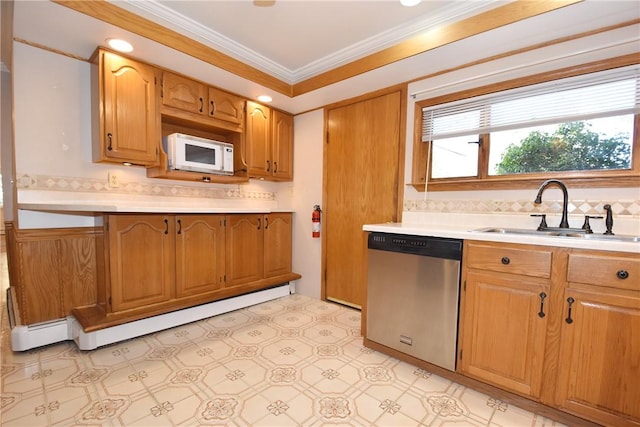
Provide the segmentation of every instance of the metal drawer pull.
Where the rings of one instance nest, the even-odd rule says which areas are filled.
[[[621,270],[617,271],[616,275],[618,278],[623,280],[628,278],[629,276],[629,275],[628,271],[624,270]]]
[[[573,323],[573,319],[571,318],[572,304],[576,301],[571,297],[567,298],[568,305],[568,316],[565,320],[567,324],[569,324]]]
[[[502,263],[502,264],[506,265],[510,264],[510,259],[507,257],[502,257],[501,261]]]
[[[548,295],[544,292],[542,292],[539,294],[540,298],[540,311],[538,314],[538,315],[540,318],[544,318],[545,317],[544,308],[544,302],[547,296]]]
[[[177,219],[178,229],[177,234],[181,234],[182,232],[182,226],[180,218],[178,221]]]
[[[112,151],[112,133],[107,133],[107,137],[109,142],[108,145],[107,149],[108,151]]]
[[[168,219],[164,219],[165,227],[164,235],[168,234],[169,224]]]

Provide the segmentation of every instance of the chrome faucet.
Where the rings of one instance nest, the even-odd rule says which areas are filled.
[[[534,203],[539,205],[542,201],[542,194],[545,189],[550,185],[555,184],[560,187],[563,193],[563,204],[562,217],[558,228],[569,228],[568,219],[568,192],[566,187],[561,181],[554,179],[549,179],[542,183],[539,189]]]

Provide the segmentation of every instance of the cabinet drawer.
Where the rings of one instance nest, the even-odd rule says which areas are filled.
[[[633,258],[629,257],[583,254],[570,254],[569,258],[567,280],[573,282],[640,291],[640,257]]]
[[[545,278],[549,278],[551,273],[552,251],[537,249],[519,249],[511,247],[496,247],[489,245],[473,243],[467,245],[466,260],[466,266],[470,268]]]

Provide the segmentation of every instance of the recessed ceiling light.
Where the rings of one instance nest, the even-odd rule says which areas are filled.
[[[400,0],[400,3],[404,6],[410,7],[418,4],[422,1],[420,0]]]
[[[269,103],[267,102],[272,102],[272,97],[267,95],[260,95],[257,99],[262,102]]]
[[[120,52],[129,52],[133,51],[133,49],[132,45],[128,42],[124,40],[120,39],[111,38],[106,40],[108,45],[115,50],[116,50]]]

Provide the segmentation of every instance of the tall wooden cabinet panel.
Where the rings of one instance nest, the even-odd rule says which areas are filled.
[[[169,216],[163,215],[108,215],[109,256],[110,264],[110,300],[111,312],[123,311],[170,300],[175,297],[174,282],[175,241],[173,235],[176,226]]]
[[[272,114],[272,137],[271,141],[272,169],[272,175],[274,179],[281,180],[293,180],[293,116],[273,109]]]
[[[289,273],[292,271],[292,215],[289,213],[271,213],[264,216],[264,277],[271,277]]]
[[[97,290],[104,282],[102,278],[104,272],[102,260],[102,251],[103,237],[101,229],[85,228],[16,230],[11,226],[7,226],[7,255],[9,262],[9,271],[13,301],[19,312],[19,324],[29,325],[63,318],[69,315],[74,307],[94,305],[97,301]]]
[[[587,416],[605,425],[616,426],[640,426],[640,340],[640,259],[637,255],[576,250],[569,256],[568,287],[565,291],[562,317],[561,346],[559,361],[559,385],[557,389],[558,400],[561,407],[575,413]]]
[[[236,214],[227,216],[226,245],[226,286],[232,286],[261,279],[263,276],[263,252],[264,241],[263,226],[264,228],[263,216],[259,214]]]
[[[224,286],[225,252],[225,237],[224,216],[210,215],[181,215],[176,217],[176,297],[200,294],[217,290]]]
[[[94,133],[94,162],[129,162],[146,166],[157,165],[159,160],[160,126],[160,118],[157,89],[159,78],[159,71],[154,67],[99,49],[94,59],[93,91],[99,102],[94,102]]]
[[[293,116],[261,105],[247,100],[247,107],[245,141],[246,162],[248,167],[248,177],[280,181],[293,180]]]
[[[493,273],[480,273],[476,271],[467,273],[466,282],[464,321],[464,334],[461,346],[463,353],[460,357],[460,370],[469,375],[529,396],[535,397],[539,396],[541,384],[546,327],[546,314],[541,309],[541,294],[549,295],[549,286],[541,282],[526,278]],[[543,313],[544,317],[540,317],[538,313]]]
[[[271,109],[251,101],[247,101],[247,105],[245,141],[246,156],[246,160],[248,168],[248,175],[251,177],[269,177],[272,170],[272,163],[270,150],[271,126]]]

